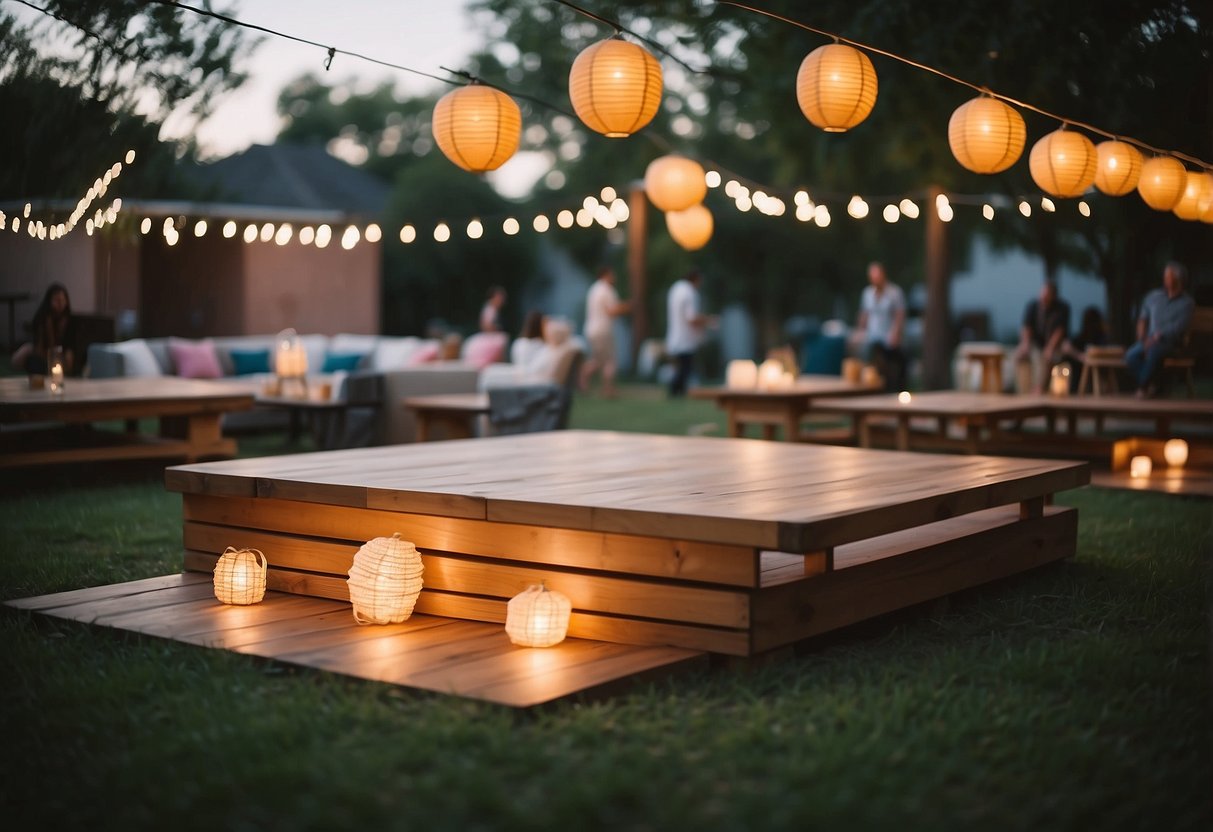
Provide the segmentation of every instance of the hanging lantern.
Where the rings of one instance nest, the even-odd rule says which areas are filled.
[[[647,167],[644,179],[645,191],[654,206],[663,211],[676,211],[683,210],[703,201],[707,191],[705,172],[699,163],[683,156],[667,155],[653,160]]]
[[[1201,213],[1200,218],[1201,221],[1208,224],[1213,224],[1213,200],[1211,200]]]
[[[1073,197],[1081,195],[1092,185],[1095,177],[1097,154],[1093,144],[1084,134],[1071,130],[1066,130],[1064,126],[1042,137],[1034,145],[1028,158],[1031,176],[1038,186],[1047,193],[1060,197]]]
[[[1166,211],[1172,210],[1183,195],[1186,183],[1186,172],[1182,164],[1175,158],[1168,156],[1158,156],[1143,162],[1141,176],[1137,186],[1138,193],[1146,204],[1155,210]]]
[[[1172,210],[1177,217],[1184,220],[1199,220],[1205,210],[1213,200],[1213,176],[1204,172],[1191,171],[1187,173],[1184,191],[1178,202]]]
[[[690,252],[704,247],[713,235],[714,223],[711,212],[701,203],[680,211],[670,211],[665,214],[666,224],[671,237],[682,247]]]
[[[595,43],[581,52],[575,60],[570,72],[569,93],[576,114],[587,127],[610,138],[625,137],[641,129],[653,119],[660,105],[662,93],[662,70],[657,60],[645,49],[616,37]]]
[[[264,555],[257,549],[238,549],[227,547],[216,563],[214,570],[214,594],[221,603],[235,605],[249,605],[258,603],[263,600],[266,589],[266,576],[268,563]]]
[[[1133,190],[1137,185],[1141,175],[1143,157],[1136,147],[1126,142],[1110,140],[1096,145],[1097,161],[1094,184],[1102,192],[1111,196],[1121,196]]]
[[[797,75],[796,86],[797,101],[804,115],[811,123],[827,132],[843,132],[861,123],[870,113],[876,101],[878,90],[878,81],[873,65],[865,53],[849,45],[835,43],[821,46],[809,53],[802,62]]]
[[[462,169],[478,173],[496,169],[513,156],[518,148],[521,129],[521,112],[514,100],[500,90],[477,83],[472,83],[449,92],[438,101],[433,110],[432,129],[435,141],[445,156]]]
[[[363,545],[354,556],[347,582],[355,621],[360,624],[379,624],[398,623],[410,618],[423,584],[422,578],[423,566],[420,555],[413,543],[402,540],[398,533],[390,537],[378,537]]]
[[[572,605],[570,599],[561,593],[549,590],[543,584],[531,586],[508,602],[505,629],[512,643],[527,647],[548,647],[558,644],[566,637]]]
[[[956,109],[949,120],[948,139],[953,155],[962,166],[975,173],[992,174],[1005,170],[1015,163],[1021,155],[1026,138],[1026,128],[1022,116],[1005,102],[988,96],[982,96],[966,102]]]

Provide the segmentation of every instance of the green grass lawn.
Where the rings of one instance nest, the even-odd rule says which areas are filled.
[[[5,826],[14,829],[612,829],[946,829],[1205,830],[1213,827],[1209,600],[1213,507],[1207,502],[1149,494],[1081,489],[1059,497],[1080,510],[1078,557],[1062,564],[871,622],[804,646],[794,657],[749,670],[706,669],[642,687],[603,702],[561,704],[534,714],[284,667],[251,658],[0,610],[4,673],[0,683],[0,788]],[[180,498],[165,492],[156,466],[136,464],[2,475],[0,590],[11,598],[176,572],[180,561]],[[708,402],[667,402],[655,388],[634,387],[617,400],[578,399],[574,426],[679,433],[723,421]],[[281,451],[279,436],[242,440],[242,454]]]

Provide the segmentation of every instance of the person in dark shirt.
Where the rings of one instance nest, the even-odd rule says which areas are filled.
[[[64,351],[64,371],[71,374],[74,364],[72,346],[74,342],[74,331],[70,300],[67,290],[62,284],[54,283],[48,287],[40,304],[34,314],[31,326],[33,341],[22,345],[11,358],[15,368],[31,374],[46,374],[48,370],[48,355],[53,348],[62,347]]]
[[[1062,358],[1061,348],[1067,333],[1070,315],[1070,306],[1058,297],[1056,284],[1047,280],[1042,286],[1037,298],[1027,304],[1021,325],[1020,340],[1015,355],[1016,364],[1031,363],[1031,375],[1030,388],[1033,393],[1040,393],[1048,387],[1052,366]]]

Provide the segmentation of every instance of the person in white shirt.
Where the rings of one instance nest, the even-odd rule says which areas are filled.
[[[712,321],[701,312],[699,288],[702,282],[702,274],[697,271],[692,271],[683,278],[675,282],[669,290],[667,297],[668,326],[666,340],[666,353],[675,363],[675,372],[669,384],[670,397],[679,397],[685,394],[692,373],[695,353],[702,342],[705,329]]]
[[[595,373],[601,372],[601,392],[604,397],[611,398],[615,395],[614,381],[617,369],[616,360],[616,347],[613,332],[613,318],[630,312],[630,304],[620,300],[615,285],[616,275],[611,267],[605,266],[599,269],[587,295],[584,334],[589,346],[590,355],[583,365],[580,380],[581,390],[587,390]]]
[[[903,390],[905,383],[905,358],[902,348],[902,337],[906,313],[906,305],[903,292],[898,286],[889,282],[883,264],[873,261],[868,267],[867,273],[869,284],[862,293],[859,317],[856,327],[865,360],[875,363],[886,380],[886,390]]]

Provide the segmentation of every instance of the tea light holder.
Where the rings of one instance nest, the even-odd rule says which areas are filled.
[[[1152,472],[1152,461],[1150,457],[1145,455],[1133,456],[1130,462],[1130,478],[1149,478]]]
[[[1054,366],[1051,371],[1050,384],[1050,393],[1055,396],[1068,396],[1070,391],[1070,369],[1068,365],[1060,364]]]
[[[758,389],[765,391],[777,390],[782,388],[785,370],[782,362],[775,359],[767,359],[758,368],[758,375],[757,379]]]
[[[726,367],[726,386],[730,389],[752,389],[757,386],[758,378],[758,367],[754,361],[745,359],[731,360]]]
[[[1188,443],[1182,439],[1174,438],[1167,441],[1163,448],[1163,456],[1168,466],[1178,468],[1182,468],[1187,462],[1189,455],[1189,450]]]

